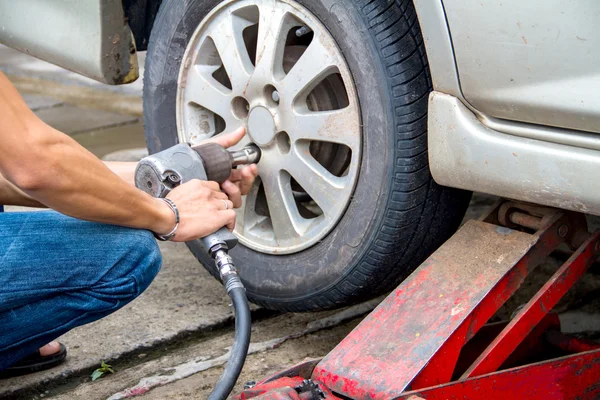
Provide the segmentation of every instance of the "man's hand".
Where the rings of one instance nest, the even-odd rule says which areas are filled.
[[[233,203],[228,198],[227,194],[223,193],[216,182],[193,180],[177,187],[166,196],[175,203],[179,211],[180,217],[180,223],[175,235],[172,240],[178,242],[183,242],[202,238],[216,231],[226,225],[230,230],[234,230],[236,214],[233,208]],[[170,213],[169,218],[170,224],[155,232],[161,234],[167,234],[172,230],[175,224],[174,214],[167,205],[166,212]]]
[[[235,208],[239,208],[242,205],[241,196],[246,195],[250,190],[258,173],[257,165],[253,164],[232,170],[230,178],[221,185],[222,190],[228,195]],[[226,148],[233,146],[239,142],[245,135],[245,127],[241,127],[234,132],[210,139],[209,141],[217,143]]]
[[[253,164],[232,170],[231,177],[220,186],[215,182],[195,181],[184,183],[172,191],[167,197],[175,203],[180,213],[180,225],[172,241],[188,241],[204,237],[226,225],[232,231],[235,225],[235,212],[231,209],[240,207],[242,203],[241,197],[249,192],[258,174],[257,166]],[[159,234],[166,234],[172,231],[175,224],[175,219],[172,211],[163,201],[157,201],[157,206],[161,211],[163,217],[158,220],[152,230]],[[134,173],[137,163],[119,162],[121,163],[105,162],[109,168],[127,182],[134,186]],[[243,127],[231,133],[210,139],[206,142],[215,142],[226,148],[234,146],[246,135]],[[228,202],[228,209],[226,209],[224,200]]]
[[[216,231],[226,225],[230,230],[234,230],[236,214],[233,208],[238,208],[242,205],[241,196],[247,194],[252,186],[257,175],[257,168],[255,164],[232,170],[231,177],[220,186],[217,182],[195,180],[182,184],[171,191],[167,197],[173,201],[179,209],[180,217],[180,223],[176,233],[172,240],[178,242],[183,242],[202,238]],[[234,132],[209,140],[217,143],[226,148],[230,147],[238,143],[246,133],[243,127]],[[155,232],[162,234],[167,234],[173,229],[175,222],[172,211],[167,207],[165,211],[171,214],[170,224],[161,226]]]
[[[246,195],[250,190],[258,173],[257,165],[253,164],[232,170],[232,173],[229,179],[221,185],[221,189],[225,192],[233,203],[235,208],[241,207],[241,196]],[[138,162],[105,162],[106,165],[115,173],[131,185],[135,185],[134,180],[134,172]],[[208,140],[205,142],[215,142],[226,148],[233,146],[239,142],[245,134],[245,128],[242,127],[231,133],[220,136]]]

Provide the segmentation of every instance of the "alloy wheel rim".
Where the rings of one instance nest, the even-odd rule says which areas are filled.
[[[206,16],[195,31],[185,53],[178,81],[177,104],[177,123],[179,140],[194,143],[245,125],[248,133],[237,147],[253,142],[262,149],[262,157],[258,165],[259,176],[238,212],[235,234],[245,246],[267,254],[290,254],[306,249],[324,238],[335,226],[343,215],[351,199],[358,176],[362,142],[359,106],[352,76],[339,48],[325,27],[305,8],[290,0],[243,0],[222,2]]]

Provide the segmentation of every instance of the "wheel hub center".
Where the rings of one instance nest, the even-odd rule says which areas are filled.
[[[276,128],[274,119],[271,113],[265,107],[258,106],[251,110],[248,116],[248,133],[253,142],[260,146],[264,146],[270,143],[273,139],[276,133]]]

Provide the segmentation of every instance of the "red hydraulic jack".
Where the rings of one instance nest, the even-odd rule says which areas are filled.
[[[498,203],[487,216],[467,223],[416,270],[323,359],[305,362],[245,390],[238,398],[244,400],[388,399],[595,399],[600,398],[600,345],[561,334],[559,319],[551,310],[600,254],[600,232],[589,234],[584,215],[526,204],[506,201]],[[575,252],[527,303],[515,313],[509,322],[485,324],[517,290],[531,271],[563,243]]]

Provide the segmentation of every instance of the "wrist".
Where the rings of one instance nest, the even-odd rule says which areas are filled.
[[[175,225],[173,229],[169,233],[165,234],[160,234],[154,233],[154,235],[158,240],[165,241],[169,241],[173,239],[179,226],[180,218],[179,211],[177,207],[174,202],[170,199],[166,198],[161,198],[162,201],[169,206],[175,217]]]
[[[166,235],[172,231],[175,227],[177,222],[175,214],[169,205],[162,200],[157,198],[152,198],[155,204],[155,208],[157,212],[157,217],[154,221],[153,226],[149,229],[153,232],[158,235]]]

